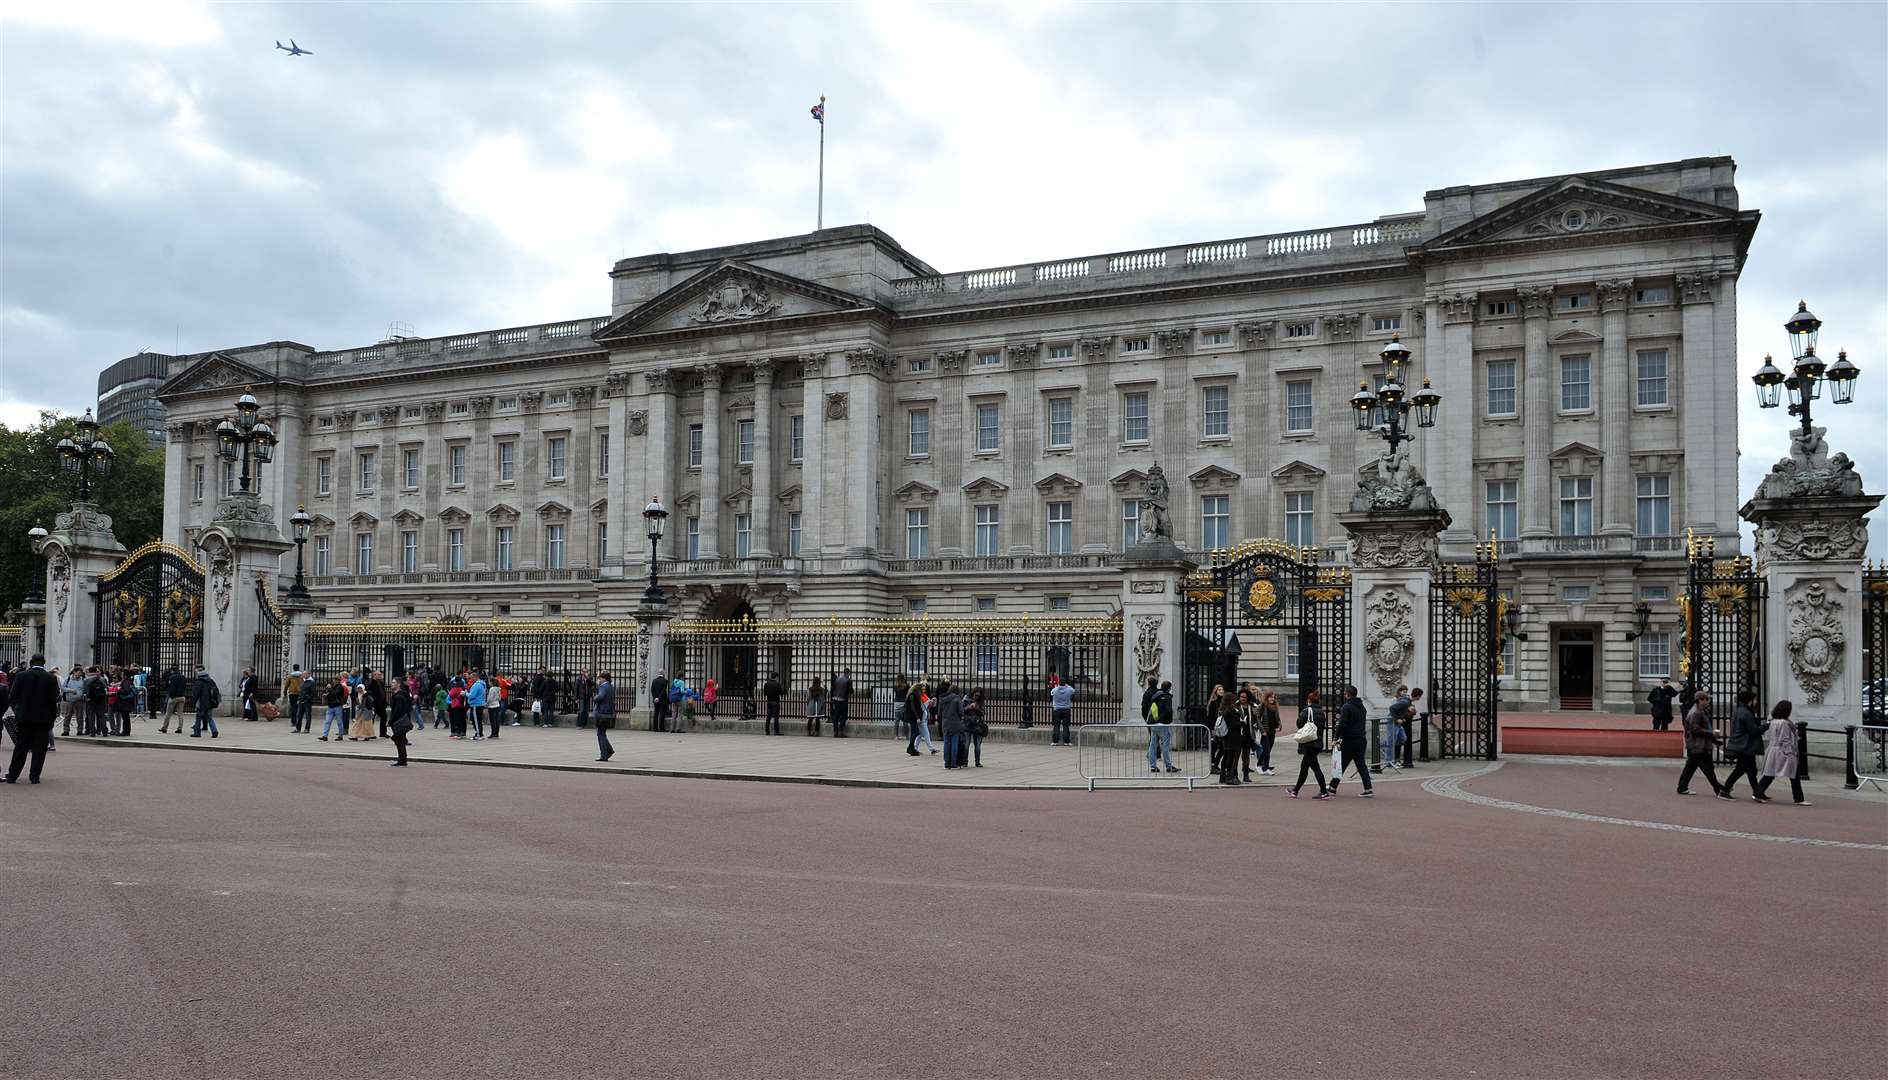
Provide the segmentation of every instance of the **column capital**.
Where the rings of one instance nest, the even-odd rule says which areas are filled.
[[[1440,308],[1445,325],[1472,322],[1476,315],[1479,293],[1453,293],[1436,296],[1435,302]]]
[[[658,369],[647,370],[643,374],[645,392],[651,394],[667,394],[674,388],[675,378],[672,369]]]
[[[193,435],[195,425],[190,421],[169,423],[166,427],[168,438],[173,441],[186,441]]]
[[[539,412],[544,398],[544,392],[540,390],[524,391],[519,394],[519,405],[522,412],[531,413]]]
[[[1618,279],[1603,279],[1596,282],[1596,291],[1600,308],[1603,314],[1623,313],[1626,309],[1633,284],[1633,278],[1620,278]]]
[[[1248,348],[1265,347],[1272,335],[1276,324],[1272,320],[1241,322],[1236,327]]]
[[[960,371],[968,355],[968,350],[942,350],[935,354],[941,372],[948,374],[955,374]],[[1096,339],[1084,339],[1085,348],[1087,342]]]
[[[421,406],[424,419],[429,422],[437,422],[444,418],[448,404],[444,399],[425,402]]]
[[[601,396],[608,399],[627,394],[631,376],[626,372],[610,372],[606,377]]]
[[[489,395],[481,395],[470,399],[468,403],[475,418],[489,418],[493,408],[495,399]]]
[[[1680,292],[1681,304],[1712,303],[1715,299],[1715,288],[1720,276],[1716,270],[1706,270],[1676,275],[1676,283]]]
[[[718,394],[721,390],[724,377],[723,367],[718,363],[701,363],[693,366],[691,370],[704,392],[713,392]]]
[[[1551,311],[1554,289],[1552,285],[1531,285],[1518,287],[1516,291],[1521,303],[1524,316],[1529,319],[1545,318]]]
[[[1035,363],[1039,355],[1041,347],[1040,342],[1020,342],[1008,345],[1006,349],[1010,365],[1018,367],[1027,366]]]
[[[377,419],[382,426],[388,426],[398,423],[403,409],[397,405],[385,405],[377,408]]]
[[[882,374],[889,370],[890,356],[882,350],[872,347],[846,351],[845,357],[849,373],[854,374]]]
[[[747,362],[747,366],[751,372],[757,385],[766,384],[771,384],[775,376],[777,362],[771,358],[758,358]]]

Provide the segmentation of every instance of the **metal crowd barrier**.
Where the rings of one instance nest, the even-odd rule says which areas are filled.
[[[1195,782],[1213,775],[1209,768],[1210,729],[1198,724],[1147,725],[1136,721],[1109,725],[1089,724],[1075,728],[1078,770],[1091,792],[1100,780],[1161,780],[1184,781],[1189,791],[1193,790]],[[1167,735],[1157,735],[1156,728],[1171,728],[1171,763],[1177,771],[1166,772],[1168,754],[1163,752],[1157,765],[1150,768],[1149,757],[1155,737],[1166,739]]]
[[[1864,783],[1874,784],[1878,791],[1888,785],[1888,727],[1866,725],[1848,727],[1848,762],[1846,787],[1858,788]]]

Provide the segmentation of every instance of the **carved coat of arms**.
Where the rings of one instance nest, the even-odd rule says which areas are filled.
[[[780,309],[780,302],[772,298],[766,286],[757,279],[737,275],[724,278],[710,289],[709,294],[696,304],[690,314],[691,320],[702,323],[717,323],[734,320],[744,320],[772,314]]]

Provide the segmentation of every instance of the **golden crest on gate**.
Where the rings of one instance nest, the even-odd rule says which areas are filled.
[[[114,600],[114,619],[119,637],[134,637],[143,630],[148,603],[146,597],[132,592],[120,592]]]
[[[180,586],[174,586],[165,599],[165,616],[170,628],[170,634],[174,637],[188,637],[196,632],[201,616],[201,597]]]
[[[1255,579],[1249,587],[1246,599],[1248,606],[1254,614],[1263,616],[1271,613],[1278,603],[1278,595],[1275,585],[1269,578],[1269,571],[1261,569],[1255,572]]]

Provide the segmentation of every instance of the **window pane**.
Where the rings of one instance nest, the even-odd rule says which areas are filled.
[[[1203,434],[1207,437],[1224,436],[1229,434],[1229,390],[1225,387],[1206,387],[1203,392]]]
[[[1665,474],[1650,474],[1637,477],[1637,534],[1644,536],[1667,536],[1671,534],[1670,504],[1670,476]]]
[[[1668,632],[1647,632],[1638,639],[1639,649],[1639,673],[1642,678],[1668,678],[1672,673],[1672,635]]]
[[[977,436],[976,447],[979,452],[997,451],[1000,447],[999,414],[999,406],[993,403],[976,405]]]
[[[1145,442],[1148,438],[1148,394],[1144,392],[1126,393],[1124,400],[1124,440],[1128,442]]]
[[[1312,382],[1308,381],[1291,381],[1286,384],[1287,407],[1286,414],[1286,431],[1291,432],[1310,432],[1313,428]]]
[[[907,535],[906,558],[923,558],[929,556],[929,510],[924,508],[910,508],[906,512],[907,524],[906,529]]]
[[[463,445],[454,445],[449,448],[449,461],[450,483],[456,485],[461,485],[465,483],[467,448]]]
[[[737,558],[746,558],[750,556],[752,549],[752,519],[750,514],[737,514],[735,518],[735,554]]]
[[[754,456],[754,422],[750,420],[741,420],[736,424],[737,447],[737,464],[752,465]]]
[[[1640,350],[1637,355],[1637,405],[1642,406],[1662,406],[1669,403],[1667,350]]]
[[[1122,522],[1122,549],[1124,552],[1139,542],[1139,499],[1122,500],[1121,518]]]
[[[1512,540],[1518,537],[1518,482],[1510,480],[1485,482],[1485,498],[1487,527],[1493,531],[1497,540]]]
[[[804,415],[794,415],[789,418],[790,449],[789,456],[789,461],[802,461],[804,452]]]
[[[976,555],[989,556],[998,554],[1000,545],[1000,531],[999,508],[994,505],[981,505],[976,508],[976,522],[975,535]]]
[[[1315,545],[1313,494],[1306,492],[1296,493],[1287,493],[1285,497],[1286,515],[1286,542],[1293,547],[1309,547]]]
[[[510,442],[503,442],[498,445],[498,464],[499,480],[508,482],[515,479],[515,444]]]
[[[924,456],[929,454],[929,409],[914,409],[909,412],[909,456]]]
[[[703,427],[700,423],[688,426],[688,463],[690,467],[701,467],[703,457]]]
[[[548,440],[547,455],[547,470],[549,479],[560,480],[565,477],[567,439],[560,437],[554,437]]]
[[[1073,398],[1060,397],[1049,399],[1049,419],[1048,446],[1055,448],[1066,448],[1072,446],[1073,414]]]
[[[1490,361],[1487,367],[1487,414],[1491,416],[1511,416],[1517,413],[1516,364],[1513,360]]]
[[[1591,408],[1589,357],[1582,355],[1562,357],[1561,362],[1561,409],[1568,411],[1585,410]]]
[[[1566,536],[1586,536],[1592,534],[1592,481],[1590,477],[1563,477],[1560,481],[1560,534]]]
[[[1072,502],[1052,502],[1047,505],[1047,544],[1046,549],[1048,554],[1071,554],[1073,549],[1072,540]]]
[[[1202,503],[1202,544],[1206,550],[1215,550],[1227,547],[1229,542],[1229,495],[1203,496]]]

